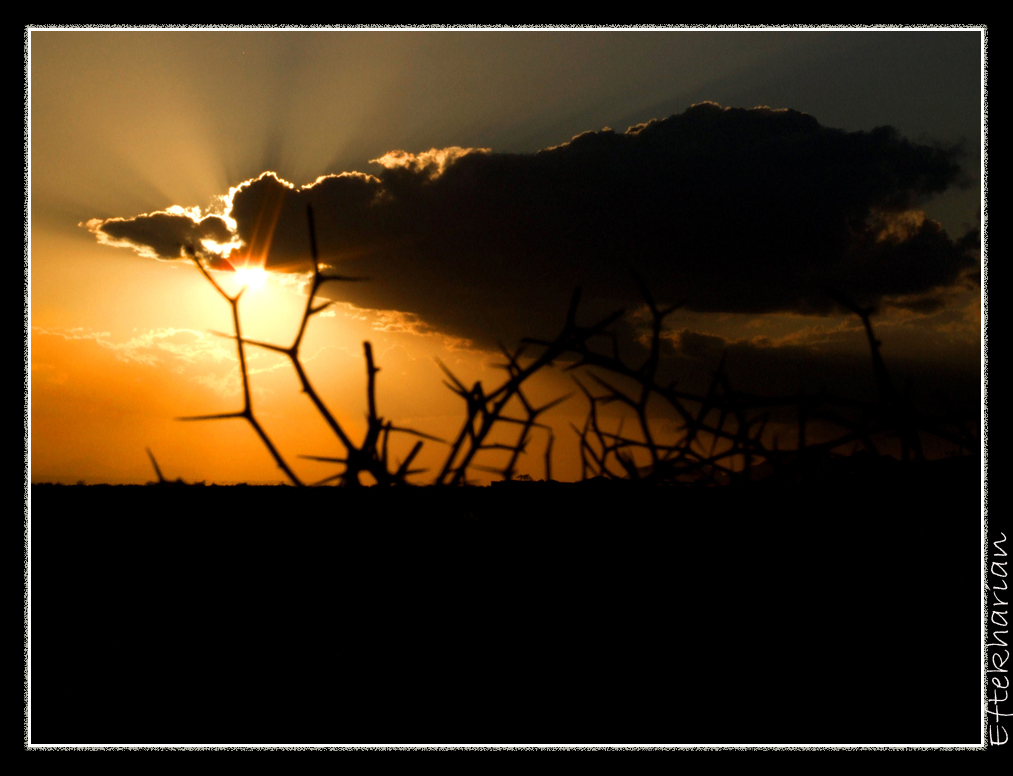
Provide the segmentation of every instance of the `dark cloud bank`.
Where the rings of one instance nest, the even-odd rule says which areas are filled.
[[[582,134],[566,144],[528,155],[447,149],[418,155],[387,154],[376,177],[355,173],[324,177],[309,186],[293,188],[266,174],[235,191],[231,211],[241,239],[255,251],[270,244],[268,266],[302,268],[309,253],[306,204],[315,208],[321,257],[345,273],[369,276],[372,282],[335,287],[334,296],[362,307],[408,311],[441,330],[482,343],[555,333],[574,285],[583,286],[589,314],[640,303],[630,268],[642,275],[660,302],[684,301],[694,311],[828,313],[835,308],[828,287],[868,305],[891,295],[909,295],[913,305],[932,306],[932,290],[950,285],[977,266],[975,233],[954,241],[938,224],[909,212],[929,197],[959,183],[959,149],[913,144],[888,126],[856,133],[822,127],[813,117],[793,111],[726,109],[703,103],[670,118],[636,126],[621,134],[607,130]],[[181,246],[201,238],[223,241],[229,234],[226,220],[165,213],[91,223],[92,230],[170,260],[181,257]]]

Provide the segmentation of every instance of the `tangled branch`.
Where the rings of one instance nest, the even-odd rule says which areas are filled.
[[[625,313],[621,309],[587,327],[576,323],[581,289],[574,290],[562,330],[554,340],[525,339],[513,352],[500,343],[506,378],[490,391],[478,380],[469,389],[437,358],[446,386],[465,402],[465,418],[431,484],[467,485],[469,470],[493,473],[508,481],[516,478],[520,457],[526,454],[536,433],[545,437],[544,478],[552,479],[553,431],[541,418],[572,393],[536,406],[525,391],[531,377],[562,359],[589,407],[582,429],[571,425],[578,436],[582,479],[597,477],[662,484],[697,482],[724,484],[751,479],[762,464],[781,470],[803,468],[848,445],[860,445],[874,455],[880,455],[875,438],[887,434],[900,438],[902,460],[923,460],[922,434],[932,434],[964,450],[974,447],[970,432],[947,403],[944,418],[929,418],[916,412],[908,395],[894,390],[870,321],[872,312],[835,293],[830,296],[860,317],[869,343],[878,399],[861,403],[821,393],[763,398],[732,389],[723,356],[704,395],[677,390],[676,381],[660,382],[665,320],[682,305],[659,307],[642,278],[633,275],[650,315],[647,356],[634,366],[620,356],[618,335],[612,327]],[[359,443],[343,428],[312,385],[299,356],[309,321],[333,303],[316,301],[320,289],[328,283],[361,282],[364,278],[326,273],[320,267],[312,206],[306,207],[313,269],[305,306],[294,340],[286,346],[243,337],[238,306],[244,289],[231,296],[221,289],[192,245],[186,251],[202,274],[231,307],[234,333],[225,336],[236,341],[244,407],[236,412],[180,418],[184,420],[243,419],[251,426],[292,485],[303,485],[258,421],[253,411],[245,351],[248,345],[282,354],[290,361],[303,391],[344,450],[334,457],[304,455],[300,458],[341,465],[341,470],[313,484],[364,485],[364,474],[381,486],[410,484],[408,478],[428,470],[411,467],[426,440],[449,444],[434,436],[395,424],[378,414],[375,393],[377,368],[369,341],[363,343],[367,381],[367,426]],[[769,443],[764,437],[772,413],[793,407],[797,415],[797,441],[793,449],[780,450],[776,435]],[[405,460],[393,463],[388,450],[392,433],[418,438]],[[839,429],[837,437],[811,444],[806,429],[816,419]],[[604,429],[601,408],[614,404],[623,410],[615,432]],[[486,450],[504,453],[507,462],[498,468],[476,462]],[[656,430],[660,417],[676,418],[675,438],[667,439]],[[512,442],[496,441],[495,428],[517,428]],[[611,343],[611,352],[604,352],[593,345],[604,338]],[[624,433],[625,418],[632,418],[634,430]]]

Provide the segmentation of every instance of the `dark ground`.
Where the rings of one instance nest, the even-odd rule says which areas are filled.
[[[898,465],[838,473],[806,485],[765,483],[741,488],[640,488],[623,483],[526,483],[454,490],[306,490],[281,487],[31,486],[31,737],[36,744],[527,743],[977,744],[982,732],[982,611],[979,479],[976,459],[953,459],[911,468]]]

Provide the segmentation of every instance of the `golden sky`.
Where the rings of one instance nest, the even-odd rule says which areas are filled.
[[[184,423],[175,418],[241,409],[235,344],[210,332],[232,332],[229,307],[190,262],[132,243],[96,240],[96,224],[154,213],[228,215],[230,192],[251,208],[277,179],[294,191],[269,240],[268,263],[286,267],[243,295],[241,314],[245,336],[288,345],[303,307],[304,198],[322,213],[319,231],[326,260],[374,279],[328,293],[338,303],[312,321],[302,352],[311,378],[339,420],[357,435],[365,431],[364,339],[377,355],[379,413],[400,425],[449,438],[463,419],[462,402],[443,385],[437,357],[467,383],[502,379],[492,342],[563,322],[572,279],[593,289],[588,315],[615,302],[636,313],[626,261],[645,262],[653,287],[674,295],[687,282],[693,301],[669,321],[668,339],[692,383],[727,350],[733,376],[778,390],[829,383],[858,391],[870,378],[860,321],[816,300],[803,280],[808,245],[829,246],[831,237],[809,238],[824,210],[840,198],[825,183],[883,163],[873,152],[926,165],[907,183],[850,184],[866,218],[868,270],[836,276],[881,304],[876,323],[886,361],[929,393],[936,388],[977,407],[982,323],[977,259],[958,260],[956,244],[981,221],[981,34],[977,31],[421,31],[124,31],[34,30],[28,33],[30,177],[30,481],[141,483],[154,478],[145,448],[151,448],[167,477],[214,482],[279,482],[284,478],[250,427],[240,420]],[[832,139],[833,172],[818,154],[799,186],[813,185],[788,230],[724,198],[741,167],[715,138],[726,128],[781,126],[790,119],[791,129]],[[297,458],[341,454],[281,355],[250,348],[249,365],[256,414],[300,477],[309,482],[335,473],[335,466]],[[678,114],[682,119],[641,129],[637,165],[666,159],[675,137],[698,131],[708,144],[699,180],[636,185],[619,176],[612,201],[582,183],[595,224],[573,225],[575,195],[545,171],[553,160],[616,158],[635,142],[626,128]],[[550,412],[556,478],[578,478],[577,441],[568,424],[582,424],[587,406],[576,396]],[[371,220],[354,208],[360,192],[415,204]],[[543,402],[575,389],[567,375],[545,373],[533,385],[532,397]],[[537,436],[519,471],[541,477],[543,439]],[[677,217],[654,209],[684,191],[695,193]],[[427,441],[417,462],[434,467],[445,448]],[[766,202],[767,176],[749,183],[749,202]],[[673,264],[662,253],[667,240],[694,264]],[[787,182],[780,181],[768,200],[785,211]],[[737,253],[729,223],[754,236]],[[465,173],[482,183],[475,197],[461,195]],[[899,191],[911,201],[891,211],[878,209]],[[770,107],[768,112],[722,111],[717,107]],[[882,125],[896,128],[893,136],[869,134]],[[711,196],[717,215],[699,203]]]

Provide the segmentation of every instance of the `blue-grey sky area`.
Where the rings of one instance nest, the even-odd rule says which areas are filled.
[[[44,211],[51,195],[73,209],[75,196],[89,195],[87,217],[99,203],[105,215],[127,215],[118,205],[129,196],[147,209],[164,208],[166,200],[196,204],[268,169],[300,185],[323,173],[369,169],[368,161],[396,148],[414,152],[451,146],[490,148],[499,152],[532,152],[567,141],[572,135],[609,126],[620,132],[633,124],[674,114],[704,99],[733,107],[790,108],[813,115],[824,126],[859,131],[890,124],[911,140],[968,143],[970,173],[977,178],[981,122],[981,43],[977,31],[598,31],[260,32],[256,31],[36,32],[32,35],[33,187],[36,208]],[[938,216],[951,231],[976,219],[975,197],[948,197]]]

